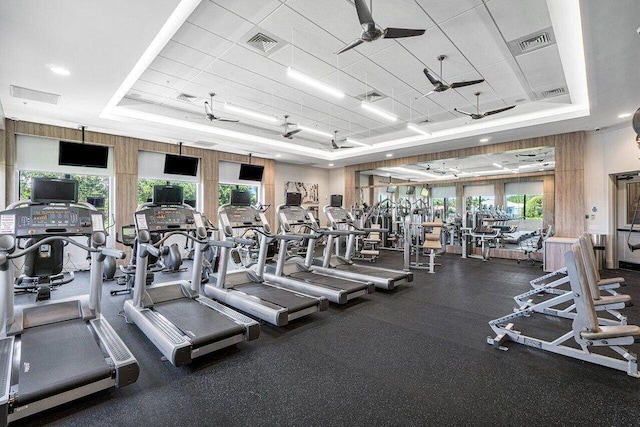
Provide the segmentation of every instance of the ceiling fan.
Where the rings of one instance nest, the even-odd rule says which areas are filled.
[[[381,38],[385,38],[389,39],[411,37],[421,35],[425,33],[425,29],[415,29],[393,28],[389,27],[383,30],[377,26],[372,17],[372,0],[368,9],[364,0],[354,0],[357,13],[360,24],[363,29],[361,36],[353,41],[337,52],[339,54],[349,50],[365,42],[371,42]]]
[[[211,121],[234,122],[238,122],[240,121],[236,119],[232,119],[216,116],[214,115],[212,111],[213,98],[215,95],[214,91],[209,93],[210,99],[211,104],[207,101],[204,102],[205,106],[205,110],[206,118]]]
[[[424,68],[423,72],[429,80],[434,87],[431,91],[427,93],[422,95],[415,99],[419,99],[423,97],[428,96],[436,92],[441,92],[445,91],[449,89],[454,89],[458,88],[477,84],[481,83],[485,81],[484,79],[474,80],[469,81],[455,82],[448,85],[439,80],[435,77],[429,72],[428,68]],[[446,55],[441,55],[436,58],[440,63],[440,73],[439,75],[441,79],[443,75],[442,71],[443,62],[446,58]]]
[[[297,129],[289,130],[289,126],[293,123],[289,123],[288,120],[289,115],[284,115],[284,132],[281,136],[288,139],[293,139],[293,136],[301,131],[301,129]]]
[[[333,150],[337,150],[345,148],[353,148],[354,146],[355,145],[347,144],[341,144],[345,142],[346,142],[347,138],[342,138],[338,139],[337,135],[338,131],[336,129],[334,132],[334,137],[331,141]]]
[[[477,92],[473,95],[475,95],[477,99],[476,104],[476,113],[470,113],[454,108],[454,111],[468,116],[471,118],[468,123],[472,120],[478,120],[490,115],[498,114],[499,113],[515,108],[515,105],[510,106],[482,113],[480,112],[479,107],[479,97],[482,92]]]

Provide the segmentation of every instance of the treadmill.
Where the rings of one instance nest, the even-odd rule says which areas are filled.
[[[32,200],[16,202],[0,213],[0,322],[0,425],[5,427],[9,423],[102,390],[132,384],[137,380],[139,372],[138,362],[101,313],[100,307],[103,281],[103,263],[107,256],[122,259],[125,255],[122,251],[105,248],[106,237],[103,215],[90,205],[77,202],[77,181],[39,178],[32,180]],[[64,245],[74,245],[91,254],[89,294],[14,306],[14,259],[36,252],[38,259],[46,263],[56,259]],[[17,244],[18,240],[28,238],[36,241],[22,250]],[[90,247],[78,241],[86,242],[90,239]]]
[[[220,207],[219,214],[221,229],[227,238],[250,247],[256,241],[234,236],[234,231],[245,232],[251,230],[260,236],[259,256],[256,264],[251,268],[227,271],[229,256],[229,247],[221,248],[221,258],[217,277],[204,286],[204,293],[209,297],[277,326],[283,326],[294,320],[328,308],[327,297],[311,295],[305,292],[295,291],[266,280],[264,273],[268,244],[277,240],[289,240],[294,237],[272,234],[270,226],[263,212],[250,205],[250,192],[233,190],[231,194],[231,203]]]
[[[234,243],[209,240],[202,216],[191,207],[182,203],[182,186],[154,186],[154,203],[142,204],[134,216],[138,239],[134,292],[132,299],[125,301],[124,311],[127,321],[135,323],[175,367],[190,363],[193,359],[240,342],[258,338],[260,329],[256,321],[200,294],[203,260],[203,252],[210,246],[231,248]],[[145,286],[149,254],[157,257],[161,252],[160,246],[169,238],[179,234],[195,242],[191,281],[178,280]],[[151,244],[151,233],[163,233],[163,238]]]
[[[308,240],[306,251],[306,258],[299,256],[287,257],[287,240],[281,239],[276,266],[267,265],[264,277],[267,281],[278,284],[286,288],[305,292],[312,295],[323,296],[333,303],[344,304],[358,297],[373,293],[375,288],[372,282],[368,282],[342,278],[332,274],[323,273],[316,271],[312,263],[316,240],[323,235],[341,233],[340,231],[326,230],[319,230],[316,226],[316,221],[311,212],[300,206],[301,198],[299,193],[287,193],[287,203],[277,208],[281,231],[285,235],[303,237],[303,241]],[[297,235],[295,231],[302,231]]]
[[[347,232],[348,236],[346,247],[345,256],[332,255],[332,247],[334,247],[335,235],[329,235],[322,261],[314,260],[317,265],[321,262],[321,266],[315,266],[315,271],[333,274],[350,279],[373,282],[376,288],[391,290],[401,283],[413,281],[413,273],[409,271],[397,270],[354,264],[351,260],[354,251],[356,235],[365,235],[370,232],[380,232],[379,228],[360,228],[355,225],[355,221],[349,212],[342,207],[342,195],[331,195],[331,205],[325,206],[323,210],[333,230],[341,230]]]

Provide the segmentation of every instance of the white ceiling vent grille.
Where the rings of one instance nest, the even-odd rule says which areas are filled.
[[[541,92],[541,97],[544,98],[548,98],[563,95],[567,93],[567,91],[565,87],[557,87],[559,88],[548,89],[550,90],[545,90]]]
[[[550,27],[543,30],[525,36],[512,41],[508,42],[509,48],[513,55],[516,56],[532,52],[539,49],[555,44],[555,36],[552,27]]]
[[[287,42],[267,31],[257,26],[253,28],[241,38],[241,42],[243,42],[252,50],[264,56],[270,56],[281,49],[288,44]]]
[[[176,99],[187,102],[192,103],[199,98],[196,96],[184,93],[180,93],[176,98]]]
[[[26,88],[17,86],[11,85],[10,90],[12,96],[18,98],[57,105],[60,99],[60,95]]]
[[[365,93],[356,96],[357,99],[361,101],[366,101],[372,103],[387,98],[387,95],[375,90],[372,90]]]

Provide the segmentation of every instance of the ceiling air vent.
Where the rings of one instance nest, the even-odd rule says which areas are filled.
[[[567,92],[565,88],[563,87],[557,87],[559,88],[555,88],[547,90],[542,91],[541,94],[542,98],[548,98],[566,94]]]
[[[12,85],[10,87],[11,95],[17,98],[25,99],[29,100],[57,105],[60,99],[60,95],[26,88]]]
[[[357,99],[361,101],[366,101],[372,103],[386,98],[388,97],[384,94],[380,92],[375,90],[371,90],[363,94],[356,96]]]
[[[180,93],[177,97],[178,100],[185,101],[191,103],[193,103],[198,97],[196,96],[184,93]]]
[[[240,39],[243,42],[252,50],[264,56],[270,56],[284,47],[288,43],[271,33],[259,27],[254,27]]]
[[[516,56],[532,52],[539,49],[555,44],[555,38],[552,27],[550,27],[540,31],[530,34],[508,42],[509,48],[513,55]]]

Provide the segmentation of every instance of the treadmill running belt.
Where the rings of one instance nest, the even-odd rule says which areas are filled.
[[[354,273],[368,275],[379,278],[387,278],[393,281],[401,280],[407,277],[407,274],[403,272],[399,272],[395,273],[391,271],[364,266],[344,264],[336,266],[338,269],[352,272]]]
[[[21,359],[19,376],[18,399],[18,404],[23,405],[49,396],[111,377],[112,369],[106,362],[103,354],[95,340],[85,321],[81,319],[76,319],[25,329],[21,336]]]
[[[303,271],[291,274],[289,277],[315,284],[331,288],[349,291],[354,291],[366,288],[365,283],[347,280],[340,278],[327,276],[311,272]]]
[[[306,308],[314,306],[318,304],[318,300],[314,298],[311,298],[288,291],[270,286],[260,283],[252,283],[236,285],[232,288],[285,308],[291,312],[302,310]]]
[[[154,310],[161,314],[193,340],[194,346],[201,346],[239,334],[243,334],[245,330],[243,326],[239,325],[220,313],[192,299],[183,298],[154,305]]]

